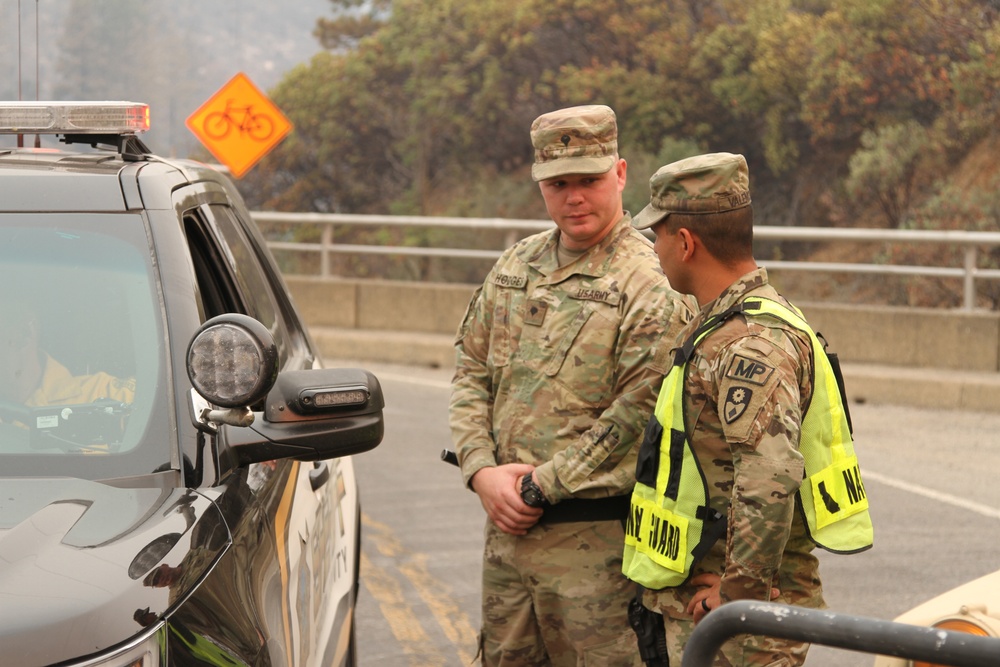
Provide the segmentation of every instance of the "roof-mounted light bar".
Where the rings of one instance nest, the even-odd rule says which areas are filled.
[[[141,103],[105,101],[101,102],[0,102],[0,134],[88,134],[117,135],[134,134],[150,130],[149,106]]]

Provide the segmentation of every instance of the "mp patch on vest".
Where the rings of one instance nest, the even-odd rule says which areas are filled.
[[[729,389],[723,407],[723,416],[726,424],[731,424],[740,418],[745,413],[753,395],[753,391],[745,387],[734,386]]]

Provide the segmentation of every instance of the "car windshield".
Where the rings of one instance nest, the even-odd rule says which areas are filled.
[[[145,474],[170,465],[171,433],[162,415],[170,411],[165,388],[162,332],[159,303],[143,218],[134,214],[0,214],[0,394],[0,468],[4,475],[63,476],[104,479]]]

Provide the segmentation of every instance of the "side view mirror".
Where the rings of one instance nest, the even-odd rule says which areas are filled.
[[[276,348],[269,331],[258,321],[240,314],[225,314],[209,320],[194,336],[188,351],[188,373],[197,396],[208,403],[192,410],[199,429],[219,434],[226,447],[220,454],[220,462],[233,466],[284,458],[311,461],[333,458],[368,451],[380,443],[384,434],[384,399],[377,377],[362,369],[313,369],[278,372]],[[250,408],[262,401],[265,409],[255,414]]]

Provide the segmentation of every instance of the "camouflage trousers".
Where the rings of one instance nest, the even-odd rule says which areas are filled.
[[[713,667],[799,667],[804,664],[809,644],[768,637],[745,635],[737,635],[723,644],[713,663]],[[680,665],[684,648],[694,628],[693,618],[663,615],[664,621],[670,665]]]
[[[635,586],[621,574],[623,527],[619,521],[538,524],[525,536],[512,536],[501,532],[487,521],[483,567],[482,664],[487,667],[641,667],[636,638],[627,621],[627,604],[635,593]]]

